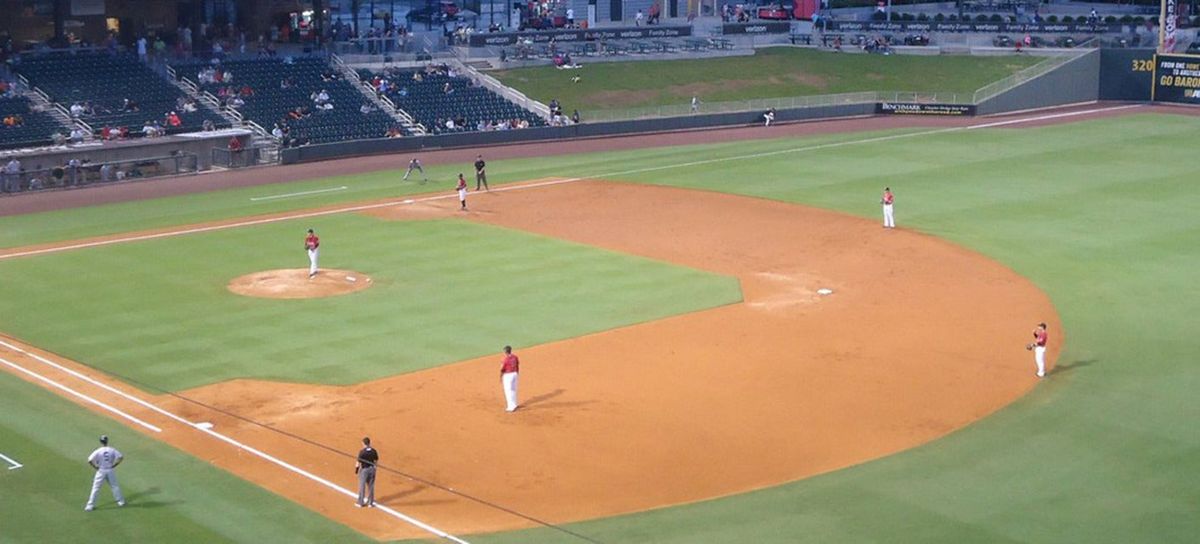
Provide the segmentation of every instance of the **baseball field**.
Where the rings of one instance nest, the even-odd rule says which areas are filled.
[[[375,157],[0,199],[0,542],[72,542],[97,536],[134,542],[299,542],[450,541],[479,543],[662,542],[1191,542],[1200,531],[1200,409],[1193,320],[1200,223],[1188,204],[1200,197],[1187,147],[1200,125],[1192,109],[1100,104],[1059,111],[970,119],[869,119],[485,149],[492,191],[469,193],[470,212],[460,212],[452,181],[480,149],[428,153],[429,183],[400,182],[406,157]],[[102,433],[128,458],[117,471],[129,504],[119,509],[104,489],[97,511],[83,512],[92,472],[84,460]],[[382,454],[378,509],[354,509],[354,454],[367,434]],[[506,414],[498,374],[500,348],[508,343],[521,357],[520,410]],[[1039,381],[1025,343],[1041,321],[1049,323],[1051,372]],[[308,227],[321,234],[321,275],[309,282],[301,241]],[[896,193],[897,230],[879,228],[879,196],[886,185]],[[75,206],[89,194],[103,205]]]

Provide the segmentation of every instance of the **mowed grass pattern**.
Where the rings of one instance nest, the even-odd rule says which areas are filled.
[[[1197,363],[1194,313],[1200,294],[1194,275],[1200,268],[1200,220],[1189,203],[1200,200],[1193,161],[1180,160],[1180,143],[1200,131],[1200,117],[1146,115],[1027,130],[963,131],[797,155],[747,161],[735,179],[724,169],[693,167],[628,177],[638,180],[810,203],[876,218],[879,195],[886,184],[896,190],[899,226],[919,229],[984,252],[1031,278],[1051,295],[1063,319],[1067,340],[1056,370],[1031,394],[996,415],[929,445],[857,467],[770,489],[691,505],[571,525],[571,529],[604,542],[705,543],[734,542],[1007,542],[1193,542],[1200,531],[1200,436],[1194,423],[1200,420],[1200,367]],[[573,542],[553,530],[498,534],[472,540],[484,544]],[[1029,332],[1014,330],[1014,357],[1029,357],[1019,346]],[[1056,342],[1065,331],[1051,331]]]
[[[1041,58],[1025,56],[975,57],[969,56],[865,55],[839,54],[821,50],[778,47],[758,50],[754,55],[708,59],[632,62],[586,63],[580,70],[560,70],[552,66],[511,69],[490,73],[503,82],[542,102],[557,98],[568,112],[578,108],[585,116],[589,111],[648,106],[688,104],[693,96],[708,102],[879,91],[969,93],[1038,62]],[[574,76],[582,77],[578,83],[572,82]]]
[[[374,541],[195,458],[131,430],[109,418],[92,413],[5,372],[0,372],[0,394],[5,399],[0,414],[0,452],[24,464],[23,469],[7,470],[8,464],[0,461],[0,543],[107,541],[112,542],[222,542],[367,543]],[[111,443],[127,457],[116,473],[128,504],[118,510],[107,485],[102,488],[95,512],[83,512],[94,472],[86,463],[87,456],[97,447],[99,434],[109,434]]]
[[[1142,115],[1061,126],[949,132],[813,150],[814,145],[870,139],[879,133],[668,148],[497,163],[504,171],[559,175],[587,175],[620,172],[615,178],[731,192],[827,207],[875,219],[883,185],[896,189],[899,226],[918,229],[980,251],[1028,276],[1051,295],[1065,323],[1067,342],[1057,370],[1028,396],[995,415],[927,446],[846,470],[761,491],[689,505],[570,525],[570,529],[602,542],[708,543],[881,542],[1192,542],[1200,530],[1200,434],[1194,431],[1200,412],[1195,393],[1200,387],[1193,314],[1200,295],[1193,277],[1200,266],[1200,220],[1191,209],[1200,196],[1186,145],[1200,130],[1200,118],[1165,115]],[[579,540],[551,529],[470,537],[472,543],[573,543]],[[18,511],[22,529],[61,522],[58,509]],[[327,529],[309,525],[311,513],[278,511],[280,516],[295,516],[291,532],[318,541]],[[239,213],[220,204],[226,193],[214,193],[199,203],[212,216]],[[280,233],[286,259],[301,259],[293,226]],[[159,222],[173,203],[142,203]],[[63,540],[90,534],[87,527],[63,525]],[[21,279],[22,289],[7,288],[3,301],[38,286]],[[1028,331],[1014,331],[1014,357],[1029,357],[1018,348]],[[0,426],[23,414],[0,410]],[[690,167],[669,166],[705,159],[728,159]],[[46,501],[55,497],[78,509],[75,499],[48,492]],[[107,208],[112,216],[136,211],[123,205]],[[73,225],[106,228],[99,217]],[[135,521],[121,521],[114,530],[133,532]],[[263,541],[251,527],[238,540]],[[4,309],[6,322],[31,318]],[[742,159],[737,156],[773,151],[779,154]],[[5,285],[13,282],[6,266],[0,266]],[[205,482],[211,469],[194,469]]]
[[[67,252],[0,263],[4,277],[35,279],[0,283],[0,330],[145,386],[174,390],[240,377],[341,384],[384,377],[496,352],[504,345],[528,346],[738,301],[741,293],[736,279],[524,233],[455,220],[392,222],[348,214],[307,222],[296,221]],[[353,269],[373,277],[372,288],[344,296],[303,300],[273,300],[233,295],[225,287],[232,278],[261,270],[308,267],[302,247],[304,229],[313,224],[322,237],[322,267]]]

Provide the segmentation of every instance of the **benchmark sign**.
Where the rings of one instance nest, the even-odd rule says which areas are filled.
[[[876,114],[908,115],[929,115],[952,116],[973,116],[976,112],[976,106],[968,104],[945,104],[923,103],[880,102],[876,104]]]
[[[602,40],[643,39],[656,39],[692,36],[692,26],[648,26],[629,28],[605,28],[581,30],[559,30],[497,33],[472,33],[469,38],[469,45],[473,47],[513,45],[519,43],[548,43],[552,40],[556,43],[571,43]]]
[[[1122,32],[1124,24],[1056,24],[965,22],[901,22],[855,21],[829,21],[821,24],[828,31],[853,32],[911,32],[916,33],[939,32],[1015,33],[1093,33]]]

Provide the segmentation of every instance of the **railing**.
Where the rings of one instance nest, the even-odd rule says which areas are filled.
[[[1043,61],[1015,73],[1009,76],[978,89],[972,96],[971,102],[977,104],[1006,92],[1018,86],[1043,75],[1069,62],[1089,53],[1095,50],[1089,50],[1084,52],[1072,51],[1066,51],[1055,54]]]
[[[918,92],[861,92],[827,95],[772,98],[717,102],[702,102],[694,111],[688,101],[677,104],[615,110],[586,111],[583,114],[587,121],[612,121],[700,114],[764,111],[771,109],[788,109],[863,104],[882,102],[957,103],[963,103],[970,100],[970,95],[958,93]]]
[[[195,173],[198,169],[198,156],[193,153],[181,152],[176,155],[84,164],[78,167],[58,166],[52,168],[24,170],[21,174],[0,174],[0,190],[10,193],[60,188],[80,187],[95,184]]]
[[[451,63],[464,73],[468,74],[480,84],[505,98],[505,99],[533,112],[543,119],[549,119],[550,111],[548,106],[536,100],[530,98],[523,93],[505,85],[495,78],[480,71],[456,59]]]
[[[253,166],[265,163],[264,158],[263,148],[255,146],[251,146],[238,150],[232,150],[225,148],[212,148],[212,165],[228,168],[239,168]]]
[[[266,130],[259,124],[252,120],[244,120],[243,124],[248,127],[253,131],[264,137],[269,138],[273,141],[279,142],[271,133]]]

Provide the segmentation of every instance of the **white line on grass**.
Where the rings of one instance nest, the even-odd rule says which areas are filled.
[[[956,127],[951,127],[838,142],[805,146],[778,150],[641,168],[576,177],[544,182],[499,187],[492,192],[519,190],[576,182],[588,179],[609,177],[733,161],[761,158],[771,156],[912,138],[962,131],[1040,121],[1141,107],[1140,103],[1036,116]],[[391,200],[386,202],[349,206],[318,211],[301,212],[259,219],[216,225],[93,241],[5,254],[0,254],[0,260],[139,241],[163,238],[316,217],[375,209],[400,205],[401,201]],[[456,198],[454,193],[405,200],[402,204],[408,204]]]
[[[9,470],[13,470],[18,469],[23,467],[23,465],[11,458],[1,453],[0,452],[0,457],[5,461],[10,464]]]
[[[37,354],[0,339],[0,345],[28,356],[51,367],[145,407],[170,419],[193,428],[210,436],[311,480],[346,496],[356,498],[358,493],[342,487],[330,481],[230,437],[207,428],[199,423],[195,423],[140,398],[120,390]],[[464,540],[396,510],[385,505],[379,505],[377,509],[405,522],[444,539],[461,544],[470,544]],[[7,363],[15,368],[53,384],[58,384],[31,371],[0,358],[0,362]],[[64,386],[58,385],[62,389],[73,392]],[[106,407],[98,401],[90,399],[96,403]],[[155,430],[160,431],[157,427],[150,426]]]
[[[11,362],[6,359],[0,358],[0,362],[10,367],[47,384],[53,387],[120,416],[155,432],[161,432],[160,428],[94,398],[79,392],[51,379]]]
[[[288,198],[299,196],[303,196],[317,194],[340,191],[348,189],[348,186],[341,186],[339,187],[306,191],[258,197],[249,198],[250,201],[263,201]]]

